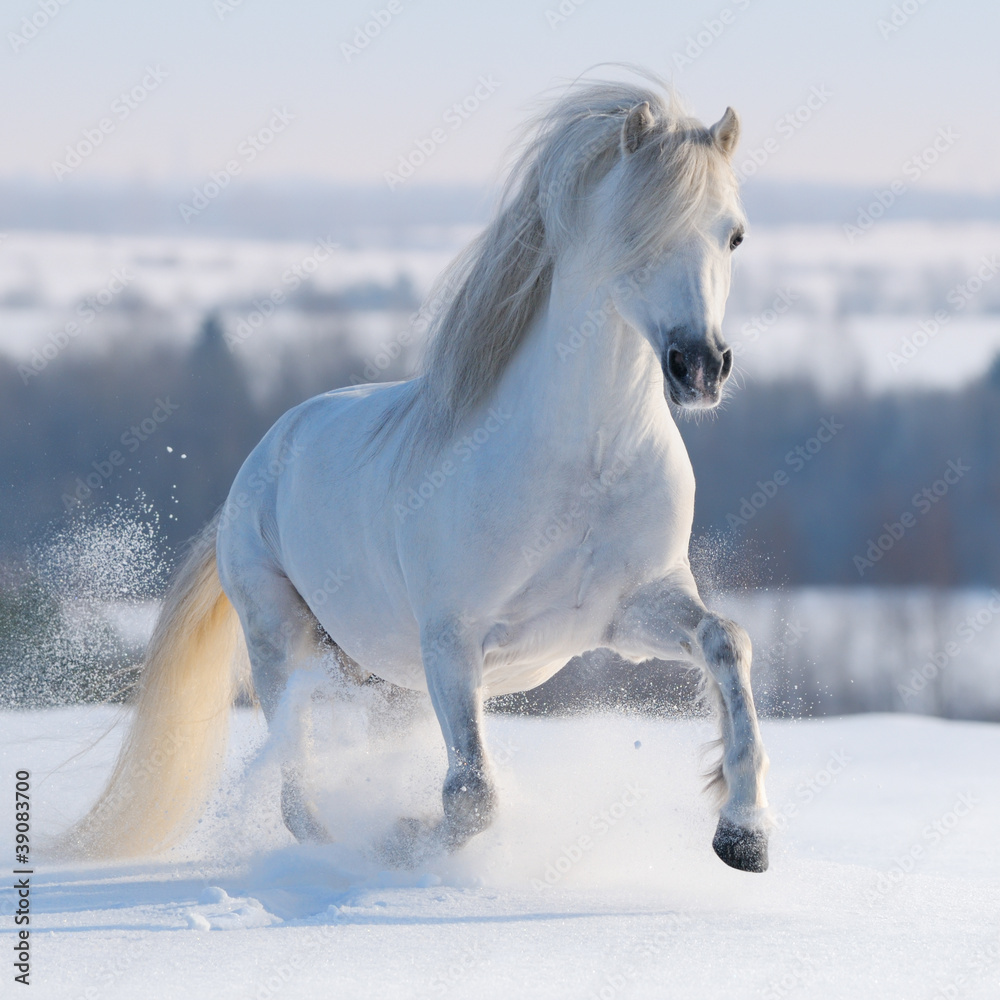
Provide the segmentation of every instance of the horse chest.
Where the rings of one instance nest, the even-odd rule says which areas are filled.
[[[606,579],[626,571],[638,554],[656,546],[661,532],[654,518],[644,509],[648,504],[615,503],[612,496],[592,497],[592,503],[580,498],[550,517],[541,528],[529,533],[521,554],[538,579],[555,578],[564,592],[562,596],[574,606],[581,606],[596,576]]]
[[[618,469],[600,477],[589,477],[572,491],[571,501],[543,520],[536,519],[524,537],[520,556],[529,567],[529,577],[509,594],[487,644],[512,661],[545,661],[597,645],[616,606],[629,586],[655,575],[686,554],[690,516],[688,503],[678,504],[677,491],[664,476],[627,474]]]
[[[628,462],[618,459],[607,462],[599,472],[572,481],[560,503],[543,518],[545,524],[539,529],[537,519],[526,552],[540,564],[550,561],[560,565],[564,573],[577,577],[581,596],[597,574],[605,576],[626,573],[644,563],[669,557],[680,541],[685,550],[693,511],[694,484],[689,462],[663,463],[641,453]]]

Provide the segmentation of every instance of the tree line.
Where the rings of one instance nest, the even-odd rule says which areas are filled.
[[[759,585],[862,584],[996,585],[1000,580],[1000,358],[982,378],[958,391],[916,390],[869,396],[859,389],[828,398],[809,381],[751,382],[735,390],[721,412],[699,421],[679,418],[697,476],[694,564],[709,585],[732,589]],[[414,348],[397,351],[391,364],[376,370],[350,333],[350,314],[343,315],[321,342],[269,350],[270,376],[263,392],[255,386],[238,350],[227,344],[226,319],[209,315],[191,347],[120,343],[102,354],[66,351],[36,377],[24,380],[13,360],[0,358],[0,510],[0,565],[18,565],[29,547],[80,511],[140,498],[159,514],[164,542],[174,550],[195,533],[223,503],[238,467],[280,413],[311,395],[373,375],[386,379],[402,377],[414,364]]]

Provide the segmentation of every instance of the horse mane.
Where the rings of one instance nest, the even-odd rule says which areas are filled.
[[[428,323],[428,341],[422,369],[376,431],[376,435],[417,407],[422,410],[413,431],[428,441],[445,439],[495,387],[551,289],[555,264],[560,254],[579,238],[589,195],[620,159],[622,126],[630,110],[647,101],[653,119],[638,150],[631,155],[617,192],[612,224],[600,241],[600,264],[606,275],[623,274],[647,264],[681,233],[695,225],[711,182],[735,187],[735,178],[705,125],[688,116],[668,84],[640,70],[646,82],[579,81],[528,124],[522,146],[503,187],[498,210],[484,230],[445,270],[429,297],[440,306]]]

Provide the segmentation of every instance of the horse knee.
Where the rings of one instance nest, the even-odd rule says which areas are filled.
[[[707,614],[697,626],[696,636],[710,671],[717,681],[724,681],[729,674],[743,670],[749,670],[752,656],[752,648],[749,635],[740,625],[714,614]]]

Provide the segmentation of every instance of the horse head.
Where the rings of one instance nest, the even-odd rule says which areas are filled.
[[[610,283],[612,301],[621,317],[644,336],[660,360],[666,397],[679,406],[693,410],[717,406],[733,366],[733,352],[724,341],[721,326],[730,286],[732,253],[743,240],[746,224],[731,163],[740,128],[737,115],[730,107],[716,124],[707,129],[689,118],[658,123],[647,101],[630,109],[622,124],[619,161],[603,181],[606,198],[603,225],[627,245],[646,247],[646,259],[636,267],[635,254]]]

